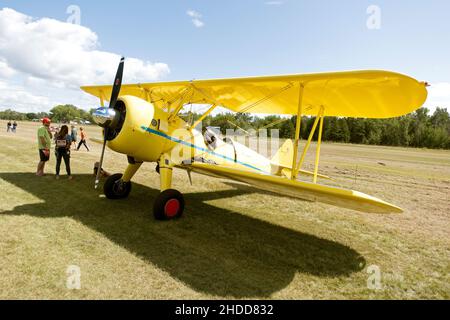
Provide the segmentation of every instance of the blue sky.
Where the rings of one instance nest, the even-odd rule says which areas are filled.
[[[81,11],[81,25],[88,28],[98,36],[97,48],[103,51],[127,56],[150,62],[160,62],[166,64],[171,72],[160,72],[154,80],[176,80],[246,76],[363,69],[382,69],[400,72],[437,85],[430,99],[433,103],[448,103],[450,97],[450,65],[450,23],[448,17],[450,10],[450,1],[444,0],[420,1],[373,1],[356,0],[334,1],[266,0],[224,1],[202,0],[156,1],[129,0],[128,1],[0,1],[0,8],[7,7],[38,20],[46,17],[65,22],[69,16],[65,11],[70,4],[78,5]],[[380,10],[380,29],[371,30],[366,26],[371,15],[366,12],[370,5],[376,5]],[[12,81],[18,86],[21,78],[16,75]],[[195,14],[187,15],[188,10],[195,11]],[[193,19],[201,22],[194,26]]]

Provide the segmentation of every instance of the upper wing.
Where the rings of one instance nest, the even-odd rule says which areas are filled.
[[[219,177],[223,177],[249,184],[257,188],[310,201],[316,201],[363,212],[374,213],[403,213],[402,209],[377,198],[355,191],[299,181],[235,169],[227,167],[201,163],[194,163],[190,165],[182,166],[182,168],[194,171],[200,173]]]
[[[337,116],[371,118],[387,118],[405,115],[417,109],[423,105],[427,97],[426,84],[404,75],[385,71],[355,71],[351,72],[343,72],[295,75],[208,80],[201,80],[122,85],[121,95],[132,95],[150,101],[161,108],[167,107],[182,97],[185,103],[204,104],[215,104],[236,112],[241,112],[271,114],[286,114],[293,115],[297,114],[300,82],[304,85],[303,104],[303,115],[317,115],[322,105],[325,111],[325,116]],[[111,86],[87,86],[81,88],[87,92],[105,100],[109,99],[111,92]]]

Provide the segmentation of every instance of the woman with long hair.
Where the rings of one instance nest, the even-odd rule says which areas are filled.
[[[72,141],[71,136],[69,132],[68,126],[63,125],[55,138],[56,145],[56,149],[55,151],[57,160],[56,167],[56,179],[59,179],[60,169],[62,159],[64,159],[67,174],[70,180],[72,180],[70,164],[70,149]]]

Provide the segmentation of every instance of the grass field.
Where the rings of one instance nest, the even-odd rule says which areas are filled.
[[[310,203],[269,194],[256,193],[244,185],[193,174],[194,185],[190,186],[186,172],[175,171],[174,187],[184,193],[187,205],[184,219],[170,222],[158,222],[152,219],[152,203],[158,192],[159,179],[154,164],[145,164],[137,176],[129,199],[116,202],[106,201],[101,192],[93,189],[92,167],[99,157],[100,146],[92,144],[93,151],[72,152],[73,181],[54,179],[55,158],[51,160],[47,168],[48,175],[38,179],[34,174],[38,158],[35,133],[38,124],[20,123],[18,133],[14,135],[5,133],[6,122],[0,121],[0,299],[26,298],[63,299],[205,299],[234,298],[279,299],[375,299],[386,298],[415,299],[450,299],[450,152],[354,145],[323,144],[320,171],[335,178],[331,183],[362,191],[403,207],[406,213],[400,215],[382,215],[364,214],[316,203]],[[111,172],[122,172],[126,166],[126,157],[108,151],[104,168]],[[78,265],[81,271],[81,290],[66,289],[68,265]],[[381,271],[381,289],[368,288],[367,283],[374,265]],[[88,129],[90,137],[99,137],[99,131],[95,126]]]

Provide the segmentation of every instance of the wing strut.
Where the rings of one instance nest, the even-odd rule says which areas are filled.
[[[306,155],[308,151],[312,140],[318,125],[320,118],[321,120],[323,107],[321,107],[319,111],[319,114],[317,115],[309,136],[306,144],[303,150],[303,152],[299,162],[297,165],[297,171],[301,169],[303,165],[305,158]]]
[[[316,157],[314,173],[314,178],[313,182],[317,184],[318,169],[320,157],[320,153],[322,137],[323,128],[324,116],[324,108],[322,105],[321,110],[320,123],[318,140],[317,144],[316,153]]]
[[[192,129],[196,127],[212,112],[217,106],[216,104],[213,104],[200,118],[191,125],[190,129]]]
[[[316,155],[314,174],[314,183],[317,183],[318,169],[319,162],[320,156],[320,150],[322,137],[323,125],[324,112],[324,108],[325,107],[321,106],[310,133],[309,137],[305,146],[301,157],[296,167],[296,173],[301,170],[305,159],[305,157],[308,151],[319,122],[320,122],[319,135],[317,144]]]
[[[104,106],[104,97],[102,89],[100,92],[100,96],[99,94],[100,98],[100,104],[103,108]]]
[[[146,88],[143,89],[145,93],[146,101],[150,103],[153,103],[151,96],[151,92]]]
[[[186,95],[190,92],[191,92],[192,88],[185,88],[180,94],[178,98],[173,101],[173,103],[168,106],[168,110],[170,111],[173,105],[175,105],[179,100],[179,104],[175,108],[170,114],[168,118],[169,121],[171,121],[181,110],[184,106],[184,103]]]
[[[296,122],[296,128],[294,144],[294,150],[292,166],[291,172],[292,172],[291,178],[292,180],[296,180],[297,178],[298,172],[296,164],[297,164],[297,158],[299,145],[300,137],[301,120],[302,114],[302,106],[304,90],[304,85],[303,83],[299,83],[299,89],[298,108]]]

